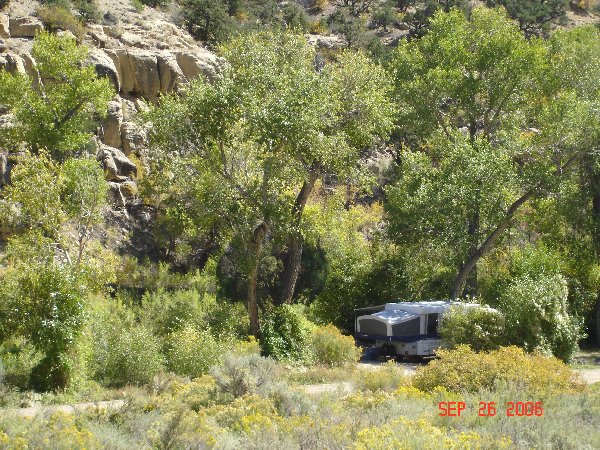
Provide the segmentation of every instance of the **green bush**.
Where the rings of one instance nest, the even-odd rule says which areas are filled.
[[[393,391],[399,388],[407,380],[402,367],[397,365],[395,361],[388,361],[385,365],[381,366],[374,370],[369,368],[362,369],[356,372],[355,377],[355,385],[362,391],[369,391],[373,392],[378,391]]]
[[[506,319],[506,331],[509,342],[523,347],[529,351],[539,351],[547,354],[551,354],[565,361],[569,361],[577,349],[577,342],[582,336],[579,321],[569,314],[567,303],[568,291],[567,284],[563,277],[559,275],[533,277],[525,276],[517,279],[508,287],[501,300],[500,309],[504,312]]]
[[[91,371],[95,379],[109,386],[122,386],[128,384],[141,385],[149,383],[156,374],[162,369],[163,359],[158,341],[146,327],[136,323],[131,312],[122,307],[108,304],[98,307],[93,311],[90,323],[90,330],[95,345],[91,365]]]
[[[206,42],[212,44],[223,41],[232,35],[235,28],[235,23],[228,13],[227,4],[220,0],[184,0],[182,3],[184,20],[189,31],[195,38]]]
[[[74,0],[73,4],[76,10],[79,14],[81,19],[84,23],[95,23],[99,21],[101,16],[97,5],[96,0]]]
[[[182,329],[172,333],[167,337],[165,347],[165,353],[168,369],[178,374],[194,378],[198,377],[209,372],[210,368],[217,365],[222,361],[224,354],[224,350],[230,343],[221,341],[216,339],[207,331],[200,331],[190,326],[187,326]]]
[[[171,292],[163,290],[155,292],[147,292],[143,297],[139,311],[139,315],[143,324],[153,331],[156,336],[165,336],[188,325],[192,325],[199,329],[207,327],[207,317],[211,310],[215,308],[216,302],[213,295],[202,295],[194,290],[183,290]]]
[[[254,354],[246,356],[236,357],[232,355],[227,355],[224,360],[222,365],[212,369],[211,374],[214,378],[218,387],[224,392],[228,393],[236,397],[240,397],[246,394],[251,394],[261,392],[263,393],[268,391],[275,380],[277,375],[277,366],[274,360]]]
[[[43,23],[47,30],[54,32],[59,30],[70,31],[76,38],[81,39],[85,33],[85,28],[79,19],[72,14],[69,8],[58,5],[41,6],[37,11],[38,16]]]
[[[500,383],[518,386],[523,389],[541,394],[551,394],[576,391],[582,387],[569,367],[558,359],[537,354],[528,354],[518,347],[505,347],[489,352],[476,353],[470,347],[462,345],[453,350],[438,350],[439,359],[432,361],[426,366],[418,369],[412,380],[413,386],[424,391],[431,391],[438,387],[442,387],[455,392],[475,392],[485,389],[492,390]]]
[[[288,305],[283,305],[272,309],[268,311],[261,323],[261,331],[262,335],[261,344],[262,350],[265,356],[269,356],[278,360],[297,361],[302,361],[306,359],[308,355],[306,349],[310,337],[311,323],[299,312],[298,308]]]
[[[445,342],[449,347],[453,348],[461,344],[465,344],[469,345],[476,351],[485,351],[495,349],[505,344],[505,318],[502,313],[489,307],[467,306],[456,305],[451,307],[449,313],[445,314],[440,326],[440,333]]]
[[[152,334],[145,327],[137,325],[125,330],[121,330],[108,341],[108,353],[103,370],[99,377],[107,384],[113,386],[120,386],[128,384],[134,384],[141,385],[149,383],[156,374],[161,370],[163,361],[158,343]]]
[[[310,342],[310,348],[315,363],[331,367],[339,367],[349,363],[355,362],[360,358],[361,352],[359,348],[355,345],[354,339],[350,336],[343,335],[337,327],[330,324],[329,325],[318,327],[314,330]]]
[[[170,2],[170,0],[141,0],[143,4],[147,5],[154,8],[167,6]]]
[[[0,382],[13,387],[24,390],[29,387],[30,375],[34,367],[38,365],[43,355],[39,352],[30,344],[21,339],[14,339],[4,342],[0,348],[0,364],[3,375]]]
[[[551,23],[563,17],[569,6],[569,0],[548,0],[544,1],[536,0],[486,0],[487,6],[495,6],[500,5],[505,7],[507,12],[510,17],[518,21],[521,29],[526,32],[534,32],[547,29]]]

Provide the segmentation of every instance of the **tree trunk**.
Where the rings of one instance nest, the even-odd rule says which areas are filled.
[[[492,231],[474,253],[470,255],[459,271],[454,281],[451,293],[451,298],[455,299],[462,296],[467,278],[478,262],[484,255],[486,255],[505,230],[507,229],[519,208],[535,195],[537,191],[543,187],[544,183],[539,182],[514,202],[510,206],[501,221]],[[567,162],[553,173],[553,176],[559,177],[569,169],[578,159],[582,153],[575,153]]]
[[[284,271],[282,275],[280,292],[277,304],[291,303],[300,270],[303,248],[303,238],[300,229],[303,212],[309,197],[313,190],[314,185],[320,174],[320,163],[314,162],[311,167],[309,173],[309,178],[304,183],[295,201],[293,208],[293,216],[292,233],[289,239],[288,250],[285,258]]]
[[[260,262],[260,257],[263,241],[268,229],[268,225],[263,221],[253,232],[253,238],[250,246],[252,251],[252,267],[249,275],[247,293],[247,305],[249,316],[251,331],[254,337],[260,340],[260,327],[258,311],[257,290],[258,275]]]
[[[599,294],[597,299],[596,312],[596,333],[597,345],[600,346],[600,294]]]
[[[592,238],[596,257],[600,257],[600,172],[595,170],[596,164],[595,158],[591,157],[584,164],[589,177],[592,201],[592,217],[593,221]],[[595,313],[596,317],[595,324],[597,345],[600,345],[600,293],[598,293],[597,303]]]
[[[468,231],[470,242],[470,247],[468,257],[469,260],[477,253],[479,242],[480,214],[478,205],[469,222]],[[478,282],[477,265],[476,263],[468,275],[465,281],[465,290],[467,295],[473,296],[477,296],[478,292]]]

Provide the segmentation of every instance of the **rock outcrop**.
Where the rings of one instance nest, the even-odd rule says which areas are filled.
[[[97,156],[97,160],[101,163],[104,169],[106,178],[108,181],[119,182],[124,182],[130,180],[137,175],[138,170],[136,165],[120,150],[100,143]]]
[[[85,35],[77,39],[89,48],[88,63],[94,67],[98,76],[108,78],[115,90],[115,97],[108,105],[106,118],[98,129],[98,148],[97,159],[101,163],[110,184],[114,204],[119,207],[130,206],[135,203],[138,193],[136,181],[138,170],[135,161],[139,164],[147,160],[147,130],[139,124],[134,115],[148,107],[146,102],[154,103],[163,95],[177,91],[179,87],[197,77],[213,78],[223,64],[222,59],[202,47],[185,31],[171,23],[165,13],[153,8],[145,8],[142,13],[133,9],[129,0],[97,0],[98,7],[111,13],[102,23],[87,25]],[[34,83],[38,83],[36,65],[31,53],[33,37],[45,27],[36,15],[37,2],[12,1],[7,13],[0,13],[0,68],[9,72],[30,75]],[[10,164],[5,155],[0,161],[0,185],[7,183]],[[70,35],[70,31],[66,30],[57,33]]]
[[[32,17],[19,17],[15,18],[9,18],[9,29],[10,37],[15,38],[33,38],[36,34],[44,29],[42,22]]]

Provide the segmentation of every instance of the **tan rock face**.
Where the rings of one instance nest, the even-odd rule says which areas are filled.
[[[123,120],[123,115],[122,104],[120,100],[119,101],[115,100],[108,103],[108,114],[103,127],[103,137],[102,141],[107,145],[111,147],[118,148],[122,148],[121,128]]]
[[[8,14],[0,14],[0,38],[9,38],[10,36],[10,23]]]
[[[35,37],[36,33],[43,30],[44,28],[43,24],[38,20],[32,17],[21,17],[17,18],[10,18],[9,22],[9,26],[10,36],[13,37],[31,38]]]
[[[121,150],[104,145],[101,144],[97,155],[97,160],[102,163],[105,173],[106,181],[123,182],[129,178],[137,175],[137,167]]]
[[[98,49],[94,49],[89,52],[88,59],[90,64],[94,65],[97,75],[101,77],[106,77],[110,80],[114,87],[116,92],[120,92],[120,81],[118,71],[112,58],[107,52]]]
[[[124,122],[121,128],[122,144],[123,152],[128,156],[132,154],[139,156],[143,156],[148,145],[145,129],[143,129],[134,122]]]
[[[23,60],[19,55],[11,54],[0,54],[0,69],[3,69],[12,74],[24,74],[26,73],[24,64]]]

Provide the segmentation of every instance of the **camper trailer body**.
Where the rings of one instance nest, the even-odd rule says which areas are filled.
[[[463,304],[458,302],[442,301],[424,301],[420,302],[410,302],[388,303],[378,307],[362,309],[356,312],[372,312],[367,314],[356,317],[355,325],[356,329],[356,337],[359,342],[369,342],[384,353],[394,356],[419,356],[424,357],[434,355],[436,349],[442,345],[442,341],[439,335],[439,326],[444,315],[453,304]]]

